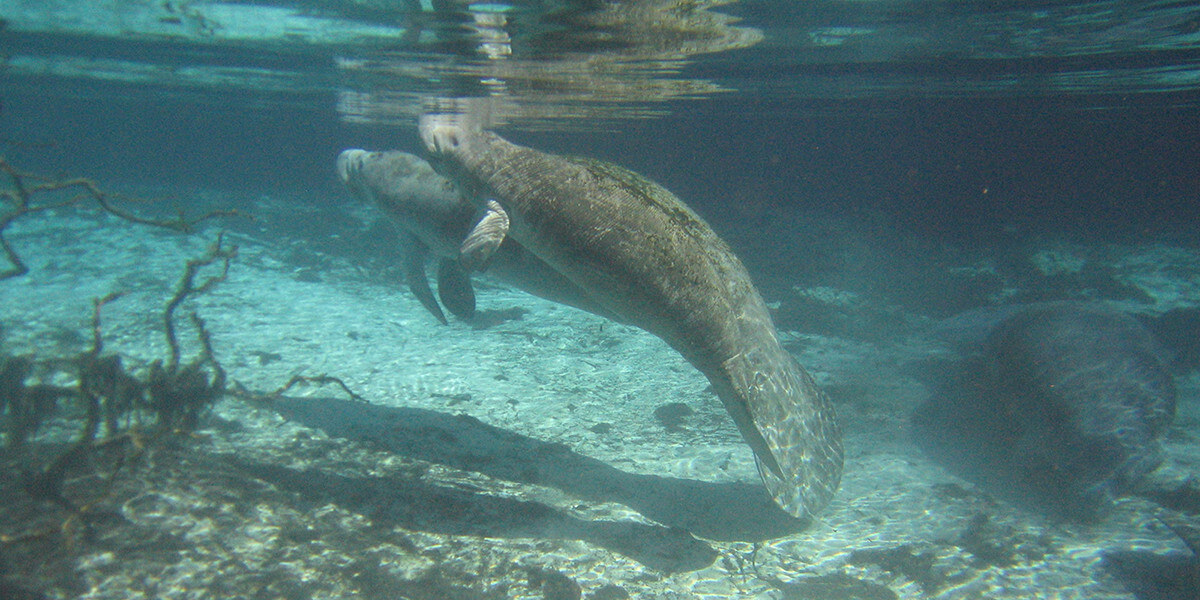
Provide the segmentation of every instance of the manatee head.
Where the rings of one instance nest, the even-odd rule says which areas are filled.
[[[480,128],[463,115],[424,115],[420,120],[419,134],[439,172],[456,182],[465,196],[480,202],[485,193],[483,183],[474,176],[480,172],[480,163],[502,161],[504,156],[496,151],[496,145],[512,146],[495,134]]]
[[[358,149],[343,150],[337,159],[336,170],[340,180],[348,187],[355,196],[365,201],[401,205],[412,203],[424,203],[429,192],[436,192],[439,184],[446,184],[443,180],[428,181],[437,177],[431,166],[418,156],[400,151],[376,152]]]
[[[419,134],[427,150],[434,154],[450,154],[460,149],[468,140],[470,134],[478,135],[482,133],[483,129],[471,123],[465,115],[443,114],[428,114],[421,117],[419,121]]]
[[[339,177],[356,198],[378,206],[396,226],[417,238],[438,257],[457,257],[459,244],[469,230],[475,209],[462,195],[451,181],[438,174],[431,165],[419,156],[400,151],[374,152],[350,148],[339,155],[336,169]]]
[[[378,202],[389,200],[394,203],[429,203],[430,196],[441,197],[452,191],[446,181],[438,176],[427,162],[415,155],[399,151],[373,152],[360,149],[347,149],[338,156],[336,169],[340,180],[357,196],[364,200]]]
[[[363,184],[362,178],[363,166],[371,153],[365,150],[357,149],[348,149],[339,154],[336,164],[336,170],[339,180],[350,189],[355,196],[363,199],[370,200],[369,195],[370,191]]]

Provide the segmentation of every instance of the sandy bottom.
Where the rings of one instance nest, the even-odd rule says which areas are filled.
[[[17,484],[12,456],[0,487],[0,533],[23,538],[0,545],[1,596],[35,591],[51,598],[125,599],[144,598],[663,598],[993,598],[1124,599],[1134,597],[1101,563],[1102,551],[1187,552],[1177,537],[1153,517],[1155,507],[1142,498],[1122,499],[1101,523],[1087,525],[1056,522],[990,496],[929,460],[910,440],[909,414],[930,393],[906,366],[953,351],[913,332],[868,340],[785,331],[789,347],[836,400],[846,433],[847,458],[843,485],[832,505],[806,529],[774,508],[759,485],[751,454],[700,373],[647,333],[478,280],[479,322],[439,325],[390,274],[357,260],[307,250],[303,237],[273,230],[269,221],[235,228],[225,238],[240,247],[227,281],[180,308],[185,358],[199,350],[185,315],[201,314],[229,377],[252,391],[270,392],[295,375],[335,375],[364,400],[353,400],[336,386],[296,387],[273,409],[232,398],[221,400],[196,434],[161,438],[107,484],[93,472],[69,478],[63,494],[80,505],[92,503],[86,536],[53,504],[33,502]],[[0,282],[4,352],[47,359],[78,353],[87,346],[92,300],[113,291],[128,292],[103,310],[104,347],[136,366],[166,356],[160,316],[187,259],[202,254],[217,229],[182,236],[80,211],[26,216],[5,233],[32,268],[27,276]],[[1160,273],[1163,257],[1194,265],[1200,258],[1178,248],[1142,247],[1112,254],[1126,281],[1162,301],[1164,294],[1194,298],[1194,272]],[[1166,441],[1170,471],[1200,473],[1198,378],[1180,378],[1180,413]],[[36,441],[49,444],[73,431],[67,414],[42,430]]]

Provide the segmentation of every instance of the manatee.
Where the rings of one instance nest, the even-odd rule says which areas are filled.
[[[1105,306],[1080,303],[1054,303],[1027,307],[1006,317],[993,328],[974,357],[967,361],[953,389],[944,390],[919,409],[914,418],[919,441],[934,457],[1003,494],[1062,517],[1086,521],[1100,516],[1116,496],[1132,491],[1163,461],[1158,439],[1174,419],[1176,391],[1165,352],[1137,319]]]
[[[576,285],[618,319],[662,338],[707,377],[757,459],[761,478],[778,505],[794,516],[808,519],[827,504],[839,485],[843,460],[841,433],[832,405],[807,373],[781,345],[767,308],[743,264],[705,221],[665,188],[620,166],[596,160],[559,156],[510,143],[494,133],[457,124],[434,115],[421,120],[421,135],[437,166],[456,182],[485,214],[461,247],[469,252],[495,244],[480,243],[480,238],[511,238]]]
[[[339,154],[337,165],[338,176],[358,199],[376,204],[398,228],[404,243],[404,275],[409,288],[427,310],[444,324],[447,320],[429,288],[425,270],[430,253],[438,258],[438,290],[442,301],[453,314],[464,319],[472,318],[475,307],[474,293],[468,277],[457,261],[458,243],[454,242],[469,229],[475,210],[464,201],[452,184],[437,174],[428,163],[414,155],[399,152],[375,153],[351,148]]]
[[[467,236],[477,219],[477,210],[459,191],[453,183],[440,175],[421,157],[401,151],[372,152],[359,149],[342,151],[337,160],[337,171],[340,179],[358,199],[377,205],[400,231],[404,241],[404,272],[409,287],[425,308],[443,323],[447,321],[428,285],[425,269],[431,255],[438,260],[437,274],[439,297],[452,314],[467,321],[471,318],[475,307],[473,286],[459,259],[462,240]],[[609,318],[614,317],[590,299],[582,290],[512,240],[505,240],[494,252],[488,264],[488,274],[500,281],[549,300],[579,308]]]

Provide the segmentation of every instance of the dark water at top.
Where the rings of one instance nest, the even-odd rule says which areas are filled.
[[[8,157],[32,169],[221,189],[306,190],[341,195],[331,174],[332,157],[345,146],[416,149],[415,116],[427,112],[470,112],[523,143],[615,160],[658,179],[718,224],[796,207],[842,215],[868,214],[940,239],[979,245],[1016,231],[1155,237],[1194,241],[1199,175],[1200,8],[1185,2],[1025,2],[1013,1],[743,2],[720,5],[679,0],[614,3],[319,0],[304,2],[90,2],[1,0],[0,5],[0,134]]]

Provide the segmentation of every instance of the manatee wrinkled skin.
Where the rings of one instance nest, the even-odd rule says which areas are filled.
[[[706,375],[757,458],[761,477],[779,506],[797,517],[810,517],[829,502],[840,481],[843,456],[840,431],[831,403],[781,344],[765,304],[739,259],[703,220],[667,190],[637,174],[605,162],[553,155],[510,143],[494,133],[462,126],[435,116],[422,119],[421,135],[439,168],[451,178],[481,207],[492,198],[507,215],[508,236],[568,279],[614,316],[662,338]]]
[[[359,149],[342,151],[337,160],[338,176],[356,198],[376,205],[399,230],[404,241],[404,272],[409,287],[425,308],[442,322],[446,320],[427,283],[425,268],[431,254],[438,262],[438,286],[440,299],[452,313],[466,321],[472,318],[475,306],[473,288],[468,275],[460,266],[460,245],[476,220],[477,210],[450,181],[440,175],[423,159],[415,155],[399,151],[372,152]],[[489,263],[488,274],[503,282],[538,296],[608,317],[612,317],[571,282],[510,239],[502,244]]]
[[[1174,417],[1176,390],[1163,350],[1135,318],[1103,306],[1074,303],[1038,305],[1011,315],[998,324],[985,341],[979,355],[968,363],[955,393],[941,395],[919,410],[915,418],[920,441],[936,456],[965,471],[966,476],[984,480],[1037,507],[1070,519],[1089,520],[1101,515],[1115,496],[1129,492],[1163,461],[1158,439]]]

